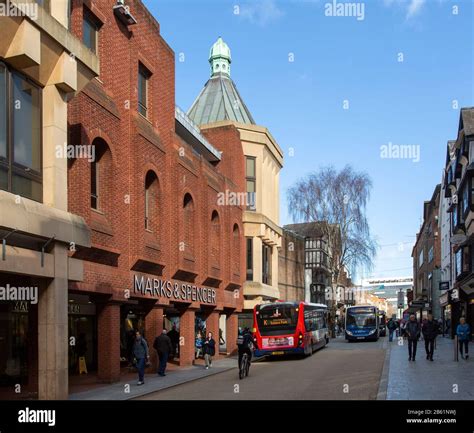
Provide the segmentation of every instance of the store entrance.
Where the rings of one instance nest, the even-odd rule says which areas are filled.
[[[164,310],[163,319],[163,328],[167,329],[167,334],[171,340],[173,349],[169,356],[169,362],[178,362],[180,354],[180,347],[179,343],[180,339],[180,311],[172,305]]]
[[[138,330],[150,345],[150,342],[145,334],[145,314],[144,308],[137,303],[131,302],[121,306],[121,310],[120,351],[121,363],[126,364],[130,364],[132,360],[132,350],[135,337],[135,332]]]

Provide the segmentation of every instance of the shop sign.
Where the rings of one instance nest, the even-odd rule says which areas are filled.
[[[68,310],[69,314],[80,314],[80,305],[78,304],[69,304],[68,306]]]
[[[448,293],[445,293],[439,297],[439,302],[441,306],[443,306],[447,305],[449,300]]]
[[[448,290],[449,290],[450,286],[449,288],[450,282],[448,281],[443,281],[445,282],[440,282],[440,289],[441,291]]]
[[[216,290],[211,288],[201,287],[183,282],[179,282],[173,281],[134,275],[134,293],[138,292],[145,296],[147,295],[152,297],[173,299],[178,301],[195,302],[194,301],[211,304],[216,304]]]
[[[22,312],[28,313],[29,309],[29,305],[28,302],[24,301],[16,301],[14,305],[13,312],[18,313],[24,313]]]

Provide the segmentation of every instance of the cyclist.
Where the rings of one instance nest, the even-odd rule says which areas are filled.
[[[239,336],[237,341],[238,349],[238,365],[240,370],[243,354],[247,353],[248,357],[249,369],[251,363],[253,344],[253,338],[251,333],[248,327],[246,327]]]

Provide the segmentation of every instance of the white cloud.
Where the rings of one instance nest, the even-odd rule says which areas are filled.
[[[406,18],[409,19],[418,14],[423,6],[425,2],[425,0],[411,0],[408,9]]]
[[[240,15],[243,19],[245,19],[254,24],[265,26],[269,23],[277,20],[285,14],[278,6],[274,0],[261,0],[253,3],[249,3],[241,6]]]
[[[412,18],[419,14],[421,10],[426,2],[426,0],[383,0],[383,2],[386,7],[390,7],[394,5],[401,8],[406,9],[406,18],[407,20]],[[438,3],[443,3],[445,0],[438,0]]]

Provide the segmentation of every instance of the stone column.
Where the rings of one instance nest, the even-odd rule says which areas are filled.
[[[100,309],[98,316],[98,377],[100,381],[109,383],[118,381],[120,378],[120,304],[104,304]]]
[[[235,354],[237,350],[237,345],[236,343],[238,331],[238,313],[227,314],[226,325],[226,344],[227,354],[231,355]]]
[[[162,307],[153,307],[147,315],[145,319],[145,337],[148,343],[149,347],[150,357],[150,361],[152,365],[152,371],[156,372],[158,368],[158,357],[156,352],[153,348],[153,343],[156,337],[160,335],[163,329],[163,311]]]
[[[68,266],[67,245],[55,244],[53,248],[55,278],[39,290],[38,315],[38,398],[42,400],[67,399],[68,395],[68,283],[67,274]]]
[[[193,364],[195,353],[195,311],[190,309],[186,309],[180,316],[180,329],[179,327],[180,335],[180,343],[179,351],[180,349],[179,366],[188,366]]]

